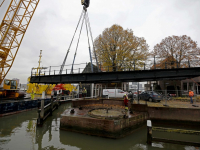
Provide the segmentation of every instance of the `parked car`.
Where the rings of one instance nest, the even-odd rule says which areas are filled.
[[[145,91],[140,94],[139,95],[139,99],[145,100],[149,100],[150,102],[155,101],[156,102],[160,102],[162,99],[162,95],[159,94],[153,91]]]
[[[127,92],[122,91],[124,90],[118,89],[103,89],[103,97],[109,96],[110,97],[114,97],[123,98],[126,93],[127,95]]]

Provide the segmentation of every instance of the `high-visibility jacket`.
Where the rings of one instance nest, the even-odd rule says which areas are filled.
[[[83,89],[82,93],[87,93],[87,90],[85,89]]]
[[[190,91],[189,93],[189,97],[193,97],[194,95],[193,91]]]
[[[31,94],[31,100],[34,100],[34,97],[35,93],[33,91]]]
[[[124,104],[127,105],[128,105],[128,97],[126,95],[124,98]]]

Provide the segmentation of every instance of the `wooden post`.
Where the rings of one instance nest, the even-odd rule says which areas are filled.
[[[152,125],[151,120],[147,120],[147,144],[151,145],[152,143]]]
[[[53,96],[51,96],[51,103],[50,114],[52,117],[53,107]]]
[[[38,114],[37,125],[39,126],[43,124],[44,112],[44,100],[45,99],[41,100],[41,109],[38,110]]]
[[[40,114],[42,121],[44,117],[44,99],[42,99],[41,102],[41,110]]]
[[[42,120],[40,116],[40,114],[41,110],[39,108],[38,113],[37,125],[41,125],[42,124]]]
[[[138,105],[139,103],[139,81],[138,83],[137,91],[137,95]]]

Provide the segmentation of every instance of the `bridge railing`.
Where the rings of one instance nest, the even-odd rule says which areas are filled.
[[[107,72],[126,71],[145,70],[164,69],[171,69],[182,68],[199,67],[200,63],[199,59],[193,60],[183,60],[179,62],[173,59],[174,60],[165,60],[164,58],[156,57],[151,57],[145,60],[125,60],[120,60],[114,62],[114,63],[103,61],[105,62],[98,62],[100,63],[93,62],[93,64],[89,63],[85,63],[73,64],[75,65],[69,64],[64,66],[62,72],[60,70],[61,66],[55,66],[43,67],[38,72],[33,68],[31,71],[31,76],[42,76],[51,75],[70,74],[90,73],[103,72]]]

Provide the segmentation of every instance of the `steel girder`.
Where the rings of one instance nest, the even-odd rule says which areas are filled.
[[[89,73],[75,74],[71,74],[53,75],[31,76],[30,82],[33,83],[58,84],[56,83],[95,83],[116,82],[132,82],[151,81],[155,81],[169,79],[180,80],[189,78],[193,78],[199,76],[200,76],[200,67],[195,67],[197,68],[189,68],[169,69],[149,70],[128,71],[118,72],[107,72]]]

